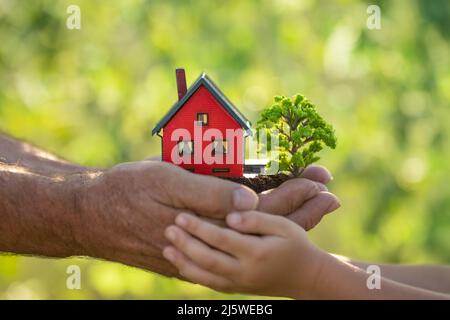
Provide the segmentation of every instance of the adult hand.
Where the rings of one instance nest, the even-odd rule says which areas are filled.
[[[318,222],[328,209],[327,204],[334,201],[334,196],[320,190],[319,184],[305,178],[294,179],[271,191],[258,196],[251,190],[239,184],[209,176],[194,174],[168,163],[152,161],[143,161],[118,165],[83,183],[79,189],[77,202],[80,213],[75,233],[77,242],[82,244],[84,254],[95,257],[118,262],[147,269],[168,275],[176,274],[175,269],[162,258],[161,251],[167,243],[164,238],[164,229],[173,222],[177,213],[189,211],[206,218],[221,220],[230,212],[258,209],[268,212],[287,216],[293,220],[302,223]],[[323,168],[305,170],[305,176],[326,182],[327,174]],[[303,202],[307,209],[302,207]]]
[[[77,205],[79,214],[75,229],[76,241],[84,246],[83,254],[147,269],[172,276],[176,270],[162,258],[161,252],[166,242],[163,235],[166,227],[173,223],[175,216],[182,211],[190,210],[204,217],[217,218],[224,218],[229,212],[256,209],[258,202],[258,197],[253,191],[241,185],[208,176],[194,174],[168,163],[152,161],[143,161],[118,165],[82,183],[78,189]]]

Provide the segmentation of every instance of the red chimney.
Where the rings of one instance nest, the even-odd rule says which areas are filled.
[[[178,95],[178,99],[180,100],[183,98],[187,91],[186,79],[185,74],[185,70],[182,68],[177,68],[176,71],[176,76]]]

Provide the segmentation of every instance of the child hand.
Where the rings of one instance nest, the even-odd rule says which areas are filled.
[[[193,215],[183,213],[178,215],[175,221],[176,225],[169,226],[166,230],[166,236],[173,245],[166,247],[163,251],[163,255],[176,266],[182,276],[190,281],[204,285],[219,291],[248,293],[262,295],[297,297],[302,297],[312,290],[323,260],[325,253],[314,246],[309,241],[304,230],[286,218],[255,211],[228,214],[226,222],[232,229],[220,227],[205,221]]]

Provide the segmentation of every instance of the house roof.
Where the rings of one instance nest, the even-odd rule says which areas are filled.
[[[152,135],[154,135],[160,131],[172,118],[177,112],[188,100],[197,90],[203,84],[208,90],[219,102],[226,110],[239,124],[245,130],[248,135],[251,135],[251,124],[245,117],[231,102],[205,73],[202,73],[199,77],[194,83],[188,90],[181,100],[175,103],[167,113],[158,123],[152,130]]]

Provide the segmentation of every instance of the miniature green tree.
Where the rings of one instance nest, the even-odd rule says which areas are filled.
[[[279,171],[288,171],[294,176],[298,176],[303,172],[304,168],[320,159],[316,154],[327,146],[333,149],[336,147],[336,138],[333,127],[329,124],[318,114],[314,105],[302,95],[298,94],[291,98],[280,96],[274,97],[274,104],[263,111],[260,119],[257,123],[257,130],[267,130],[269,135],[274,133],[274,129],[278,130],[279,138],[279,159],[273,161],[277,161],[279,166]]]

